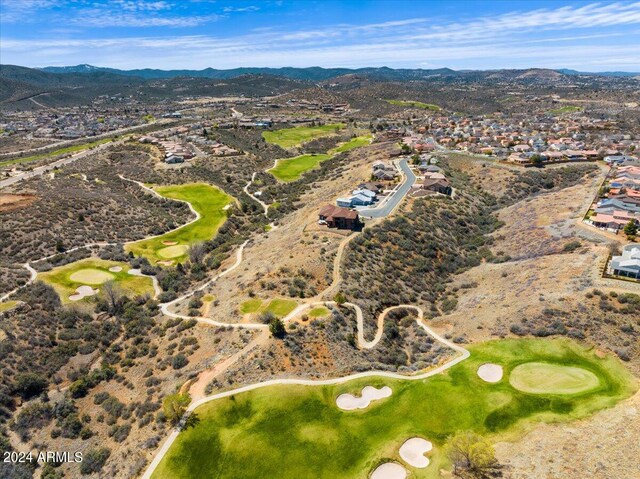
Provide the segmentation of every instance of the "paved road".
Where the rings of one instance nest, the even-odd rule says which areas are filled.
[[[388,199],[383,200],[383,203],[374,208],[367,208],[358,210],[358,212],[361,216],[369,218],[382,218],[388,216],[393,211],[406,195],[414,184],[416,180],[416,177],[408,165],[406,157],[399,161],[399,165],[405,177],[405,181],[394,191]]]
[[[0,181],[0,189],[16,183],[22,180],[41,175],[52,170],[56,167],[60,167],[74,162],[87,156],[114,145],[120,144],[125,140],[117,140],[119,141],[110,142],[102,144],[93,148],[88,149],[40,167],[34,168],[33,170],[4,179]]]

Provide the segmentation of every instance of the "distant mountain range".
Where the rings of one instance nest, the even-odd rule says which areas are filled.
[[[441,77],[462,77],[483,76],[500,72],[553,71],[566,75],[589,75],[615,77],[639,77],[640,73],[626,72],[603,72],[597,73],[583,72],[567,69],[562,69],[490,70],[453,70],[448,68],[434,69],[393,69],[386,67],[374,67],[354,69],[344,68],[325,68],[319,67],[297,68],[290,67],[276,68],[265,68],[251,67],[223,70],[208,68],[201,70],[175,70],[143,69],[123,70],[82,64],[77,66],[45,67],[39,70],[52,73],[96,73],[100,72],[151,79],[173,78],[182,77],[227,79],[249,74],[271,75],[300,80],[315,81],[324,81],[344,75],[363,75],[373,78],[384,80],[400,80],[423,79],[436,76]]]

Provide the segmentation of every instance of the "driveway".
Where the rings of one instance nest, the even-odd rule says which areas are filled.
[[[408,160],[405,158],[398,163],[405,177],[404,182],[388,197],[382,200],[382,201],[376,208],[366,208],[358,210],[359,215],[368,218],[382,218],[387,216],[393,211],[406,195],[414,184],[416,180],[416,176],[408,165]]]

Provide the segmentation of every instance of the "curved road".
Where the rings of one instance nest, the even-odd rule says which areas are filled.
[[[401,185],[396,188],[394,192],[390,194],[390,196],[384,199],[380,204],[373,208],[364,208],[358,210],[359,215],[368,218],[382,218],[387,216],[392,213],[409,191],[416,181],[416,176],[408,165],[408,161],[406,157],[398,161],[399,166],[404,175],[405,180]]]

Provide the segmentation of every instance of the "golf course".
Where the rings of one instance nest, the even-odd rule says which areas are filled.
[[[636,382],[616,358],[598,356],[594,350],[567,339],[506,339],[468,346],[471,356],[442,373],[420,380],[403,380],[381,377],[361,378],[334,385],[271,385],[208,402],[194,410],[198,418],[195,425],[181,432],[153,474],[153,478],[302,478],[365,478],[381,464],[393,461],[404,465],[411,478],[438,478],[440,469],[449,466],[443,450],[447,437],[458,431],[473,430],[492,442],[519,437],[529,423],[568,421],[583,417],[629,396],[638,388]],[[408,438],[425,438],[434,445],[427,453],[429,466],[417,469],[401,459],[400,448]],[[366,386],[391,389],[391,394],[382,395],[364,408],[345,411],[336,406],[336,399],[343,394],[360,395]],[[479,367],[489,363],[503,368],[504,376],[492,383],[478,376]]]
[[[341,123],[325,125],[298,127],[263,132],[263,138],[268,142],[279,146],[282,148],[287,149],[299,146],[306,142],[313,140],[313,139],[334,134],[345,126]]]
[[[72,303],[76,301],[91,299],[100,295],[100,286],[109,281],[113,281],[125,293],[133,295],[154,295],[153,283],[151,278],[128,274],[131,268],[128,263],[104,260],[96,258],[87,258],[38,274],[37,278],[53,287],[60,297],[63,303]]]
[[[370,135],[364,135],[353,138],[330,150],[326,153],[314,154],[305,154],[290,158],[279,159],[274,167],[266,170],[282,182],[290,182],[298,180],[304,173],[318,167],[320,163],[329,159],[338,154],[369,144],[371,139]]]
[[[416,108],[428,110],[437,111],[442,110],[438,105],[425,103],[424,102],[407,100],[384,100],[388,103],[393,105],[413,107]]]
[[[227,214],[224,208],[232,202],[232,197],[216,187],[203,183],[193,183],[189,184],[153,187],[155,191],[164,197],[188,202],[200,216],[198,219],[177,229],[162,235],[127,244],[124,250],[132,252],[137,256],[145,256],[152,264],[161,261],[171,264],[181,262],[187,258],[189,245],[212,239],[227,218]]]

